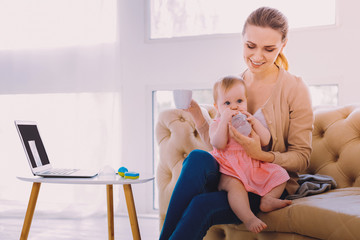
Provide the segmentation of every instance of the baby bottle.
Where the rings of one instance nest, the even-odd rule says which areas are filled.
[[[251,127],[250,123],[246,120],[247,116],[246,115],[242,113],[238,113],[238,114],[232,117],[232,124],[235,129],[242,134],[246,136],[248,136],[249,135],[251,131]]]

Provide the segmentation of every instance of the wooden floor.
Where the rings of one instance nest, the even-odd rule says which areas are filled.
[[[108,239],[107,224],[107,216],[102,217],[97,217],[78,219],[68,219],[34,218],[32,222],[28,239],[31,240],[88,240],[104,240]],[[23,222],[23,218],[4,218],[0,216],[0,240],[12,240],[19,239]],[[156,216],[143,217],[139,216],[139,225],[141,236],[143,240],[151,240],[159,238],[159,222]],[[132,239],[130,224],[127,216],[115,216],[114,222],[115,230],[115,240],[128,240]]]

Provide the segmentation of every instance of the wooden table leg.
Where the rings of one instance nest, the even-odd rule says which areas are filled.
[[[32,220],[34,213],[37,200],[41,184],[42,183],[36,182],[34,182],[32,188],[26,213],[22,230],[20,238],[20,240],[26,240],[28,237],[29,232]]]
[[[107,208],[108,226],[108,232],[109,240],[114,240],[114,218],[113,201],[113,185],[106,185],[107,195]]]
[[[140,234],[138,223],[138,221],[135,207],[132,189],[130,184],[124,184],[123,186],[125,195],[126,203],[128,211],[131,228],[133,237],[134,240],[139,240],[141,239]]]

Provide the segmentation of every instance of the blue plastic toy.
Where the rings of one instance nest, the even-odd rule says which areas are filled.
[[[118,170],[118,174],[122,177],[124,177],[126,172],[128,172],[128,169],[124,167],[120,167]]]

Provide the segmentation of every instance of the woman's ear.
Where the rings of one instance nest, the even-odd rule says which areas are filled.
[[[284,48],[285,48],[286,45],[288,41],[288,38],[287,38],[283,41],[282,45],[283,44],[281,48],[280,53],[282,53]]]

